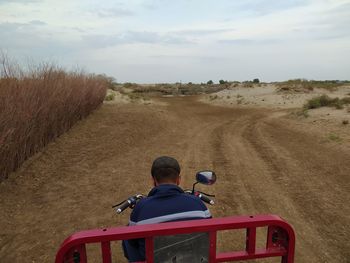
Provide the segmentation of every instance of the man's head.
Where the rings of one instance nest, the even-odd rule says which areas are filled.
[[[179,164],[176,159],[166,156],[162,156],[155,159],[152,165],[151,172],[155,185],[162,184],[175,184],[179,185],[180,181],[180,168]]]

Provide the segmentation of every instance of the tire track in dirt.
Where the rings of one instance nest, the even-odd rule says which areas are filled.
[[[265,117],[260,122],[250,124],[255,127],[245,137],[251,141],[257,152],[271,168],[270,174],[283,186],[285,194],[290,200],[289,204],[293,204],[293,214],[288,214],[288,219],[296,227],[299,238],[303,240],[303,246],[307,246],[316,255],[308,258],[308,262],[345,262],[349,257],[349,238],[346,234],[346,228],[349,221],[349,198],[345,193],[349,193],[349,183],[346,179],[350,172],[349,168],[343,165],[350,162],[348,152],[338,152],[320,143],[314,135],[298,132],[287,122],[269,117]],[[339,242],[340,237],[344,242]]]
[[[217,194],[216,205],[210,208],[215,217],[246,214],[263,214],[272,213],[280,215],[292,223],[297,231],[297,262],[345,262],[349,257],[349,229],[341,228],[342,224],[346,227],[349,222],[349,208],[346,204],[349,197],[349,166],[345,166],[349,153],[338,152],[328,144],[321,144],[313,134],[301,133],[293,127],[292,123],[277,116],[274,111],[243,108],[227,108],[198,103],[196,97],[161,98],[168,106],[118,105],[105,105],[49,146],[40,154],[30,160],[8,180],[0,185],[0,208],[5,214],[0,219],[0,262],[22,262],[21,257],[34,262],[51,262],[60,243],[68,235],[81,229],[113,226],[127,224],[129,212],[116,217],[109,206],[133,193],[146,193],[151,186],[149,174],[151,163],[158,155],[171,155],[178,159],[182,167],[182,187],[191,189],[195,172],[201,169],[214,169],[218,176],[218,183],[211,187],[201,186],[201,190]],[[240,239],[244,245],[244,235],[240,234],[234,236],[222,234],[219,245],[223,250],[242,245],[234,244]],[[119,246],[114,246],[114,254],[120,258],[122,254]],[[92,251],[91,255],[97,255],[97,251]]]

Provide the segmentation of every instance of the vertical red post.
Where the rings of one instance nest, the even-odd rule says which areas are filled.
[[[215,263],[216,261],[216,245],[217,233],[216,231],[213,231],[209,232],[209,263]]]
[[[102,254],[103,263],[111,263],[112,261],[111,257],[111,253],[110,242],[101,242],[101,246]]]
[[[246,250],[248,254],[254,254],[256,249],[256,228],[254,227],[249,227],[251,228],[247,228],[246,235]]]
[[[145,239],[146,245],[145,244],[146,261],[148,263],[154,263],[154,246],[153,237],[148,237]]]

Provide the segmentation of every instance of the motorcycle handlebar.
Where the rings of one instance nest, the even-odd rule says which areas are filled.
[[[132,204],[130,200],[131,199],[128,199],[116,209],[116,213],[119,214],[122,212]]]
[[[190,194],[192,194],[196,196],[202,200],[202,201],[211,205],[214,205],[215,204],[214,200],[210,199],[207,195],[199,191],[192,192],[191,190],[185,190],[185,193]]]
[[[137,202],[138,200],[143,198],[143,195],[139,194],[130,197],[126,200],[116,209],[116,213],[119,214],[125,210],[125,209],[129,207],[133,208]]]
[[[139,200],[143,198],[144,196],[140,194],[137,194],[137,195],[129,197],[129,198],[121,203],[114,206],[112,207],[120,206],[116,208],[116,213],[119,214],[129,207],[132,208],[135,206],[138,201]],[[199,191],[192,192],[191,190],[185,190],[185,193],[190,194],[192,194],[196,196],[202,200],[204,202],[211,205],[214,205],[215,202],[207,196]]]
[[[197,195],[202,201],[203,201],[211,205],[214,205],[215,202],[213,202],[215,201],[206,196],[200,193]]]

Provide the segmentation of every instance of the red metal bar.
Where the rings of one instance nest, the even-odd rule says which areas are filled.
[[[111,253],[110,242],[103,242],[101,243],[101,247],[103,263],[110,263],[112,262]]]
[[[210,241],[209,250],[209,262],[216,262],[216,245],[217,233],[216,231],[213,231],[209,232],[209,243]]]
[[[154,261],[154,253],[153,255],[154,247],[154,242],[153,237],[147,237],[145,240],[146,243],[145,248],[146,260],[147,258],[147,263],[153,263]]]
[[[248,254],[253,254],[255,253],[256,245],[256,228],[254,227],[250,227],[252,228],[247,228],[246,235],[246,250]]]
[[[81,255],[80,257],[84,259],[85,244],[92,243],[98,243],[141,238],[146,238],[146,256],[147,262],[153,262],[153,237],[157,236],[168,235],[183,234],[199,232],[210,232],[210,263],[218,262],[244,260],[257,258],[281,256],[285,263],[294,263],[295,237],[294,231],[288,223],[278,216],[274,215],[259,215],[254,217],[244,216],[195,220],[138,226],[91,230],[84,231],[76,233],[66,239],[62,244],[56,256],[56,263],[63,263],[72,259],[72,251],[80,250]],[[214,253],[214,247],[216,251],[216,232],[223,230],[233,230],[235,229],[247,229],[247,246],[245,251],[235,251],[224,253]],[[266,249],[255,249],[256,227],[268,227]],[[86,263],[86,252],[85,254],[85,261],[80,262]]]
[[[268,249],[270,250],[262,249],[256,249],[256,252],[253,254],[248,254],[246,251],[228,252],[218,254],[217,257],[216,262],[226,262],[242,260],[247,260],[263,258],[272,257],[281,257],[286,254],[287,254],[287,250],[280,248],[282,249]],[[288,261],[288,263],[289,263],[294,261]]]

